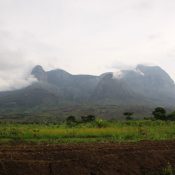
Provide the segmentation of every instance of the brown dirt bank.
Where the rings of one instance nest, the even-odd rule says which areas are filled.
[[[15,146],[7,145],[0,145],[0,175],[143,175],[159,175],[163,168],[170,164],[175,168],[175,141],[161,141],[157,142],[145,141],[144,142],[134,143],[99,143],[79,144],[57,145],[30,145],[20,144]]]

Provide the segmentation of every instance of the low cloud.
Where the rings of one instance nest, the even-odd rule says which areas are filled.
[[[0,73],[0,91],[8,91],[20,89],[28,86],[33,83],[37,81],[35,77],[34,79],[34,77],[30,75],[31,76],[25,77],[21,76],[21,77],[13,75],[7,75],[1,72]]]
[[[38,81],[30,74],[32,67],[33,67],[31,62],[26,59],[25,58],[22,53],[22,52],[18,50],[14,51],[6,49],[7,50],[4,50],[0,49],[0,91],[7,91],[20,89],[30,85],[31,84],[36,81]]]
[[[137,64],[133,65],[135,64],[131,65],[127,65],[121,62],[116,62],[112,64],[111,68],[113,71],[113,78],[116,79],[121,79],[123,77],[124,73],[126,70],[133,71],[142,76],[144,76],[144,74],[141,70],[136,67],[139,65],[143,65],[151,67],[154,66],[159,66],[153,63],[144,62]]]

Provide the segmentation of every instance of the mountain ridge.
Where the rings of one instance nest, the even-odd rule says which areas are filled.
[[[100,112],[100,106],[116,106],[117,110],[125,108],[139,108],[152,108],[158,106],[162,106],[172,108],[175,106],[175,86],[174,82],[168,74],[161,68],[157,66],[152,66],[138,65],[134,70],[122,70],[116,73],[112,72],[104,73],[98,76],[90,75],[74,75],[61,69],[57,69],[49,71],[45,71],[42,66],[38,65],[33,68],[31,75],[38,79],[28,87],[18,90],[6,92],[0,92],[0,111],[7,109],[13,110],[25,108],[25,110],[39,109],[42,108],[49,111],[54,106],[61,111],[61,106],[67,107],[71,106],[78,105],[79,111],[81,111],[81,106],[96,106],[102,116],[104,112]],[[107,113],[110,113],[109,109]]]
[[[64,70],[60,69],[56,69],[48,71],[45,71],[41,65],[35,66],[31,72],[31,73],[38,81],[31,84],[31,85],[21,90],[23,91],[39,89],[46,91],[46,93],[50,93],[63,101],[77,104],[82,102],[86,103],[109,104],[129,104],[129,100],[130,102],[135,104],[139,104],[143,102],[143,104],[148,105],[147,103],[160,104],[169,106],[171,103],[175,103],[175,86],[174,82],[171,78],[163,69],[158,66],[147,66],[139,64],[135,69],[125,70],[121,70],[117,75],[113,72],[104,73],[98,76],[90,75],[74,75]],[[139,103],[137,100],[143,101]]]

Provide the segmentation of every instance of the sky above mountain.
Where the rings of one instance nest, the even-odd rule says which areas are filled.
[[[0,0],[0,90],[12,88],[15,84],[20,87],[28,84],[35,80],[31,77],[28,79],[24,79],[24,75],[26,75],[34,65],[39,64],[43,65],[46,70],[57,68],[62,68],[74,74],[82,73],[83,74],[99,74],[108,71],[115,71],[115,69],[132,67],[139,63],[159,65],[169,73],[171,77],[175,80],[174,62],[175,60],[175,25],[174,21],[175,17],[175,0],[80,0]]]

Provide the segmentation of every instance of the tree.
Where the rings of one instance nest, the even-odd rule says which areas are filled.
[[[96,117],[93,115],[90,115],[86,116],[82,116],[81,118],[82,122],[91,122],[95,121]]]
[[[66,123],[69,125],[75,124],[76,123],[76,119],[75,116],[70,116],[66,118]]]
[[[157,107],[157,109],[156,107],[152,113],[155,119],[160,120],[166,120],[167,119],[166,116],[166,110],[162,107]]]
[[[89,122],[95,121],[96,117],[93,115],[88,115],[87,118]]]
[[[125,112],[122,114],[126,116],[126,120],[132,120],[134,118],[130,117],[135,113],[131,112]]]

